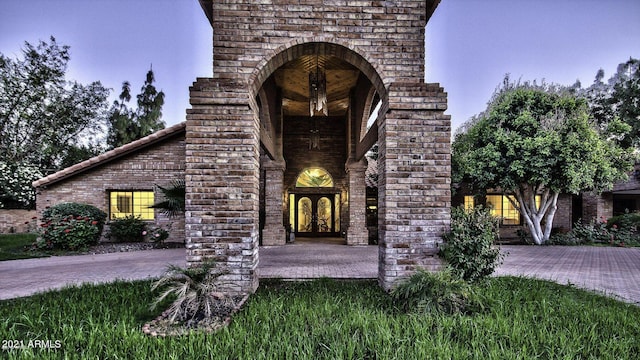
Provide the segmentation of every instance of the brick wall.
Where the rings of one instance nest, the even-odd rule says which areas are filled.
[[[0,233],[23,233],[33,231],[38,221],[31,218],[37,217],[37,212],[33,210],[4,209],[0,209]]]
[[[382,74],[386,83],[397,81],[421,82],[424,77],[424,28],[426,24],[427,1],[410,0],[404,1],[347,1],[343,0],[295,1],[269,1],[240,0],[231,2],[213,1],[212,14],[214,33],[214,55],[213,60],[214,78],[243,78],[263,65],[265,60],[296,44],[308,42],[329,42],[340,43],[365,55],[366,59]],[[274,71],[266,68],[265,78]],[[257,79],[261,84],[264,79]]]
[[[346,151],[346,130],[345,119],[340,117],[318,119],[302,118],[287,118],[284,124],[283,149],[286,166],[284,185],[288,190],[294,190],[297,177],[303,169],[310,167],[322,167],[330,173],[337,188],[347,188],[345,166],[347,158]],[[320,149],[309,149],[309,142],[311,131],[314,127],[316,121],[320,139]]]
[[[39,216],[46,207],[65,202],[75,202],[89,204],[109,213],[109,190],[154,190],[154,185],[168,185],[173,180],[183,178],[185,165],[185,142],[184,133],[158,144],[154,145],[86,171],[74,176],[55,183],[37,188],[36,205]],[[171,231],[170,238],[166,241],[184,241],[184,217],[169,219],[156,210],[156,225],[165,227],[171,224]],[[155,197],[156,201],[161,198],[161,194],[156,190]]]

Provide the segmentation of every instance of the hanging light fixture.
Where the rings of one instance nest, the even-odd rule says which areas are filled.
[[[328,112],[326,88],[326,77],[324,72],[319,67],[318,55],[316,53],[316,67],[315,72],[310,72],[309,75],[310,107],[310,116],[313,117],[316,112],[321,112],[326,116],[328,116]]]

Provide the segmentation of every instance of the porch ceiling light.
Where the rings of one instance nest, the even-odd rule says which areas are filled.
[[[316,54],[316,67],[315,72],[310,72],[309,75],[310,107],[310,116],[313,117],[318,112],[320,112],[326,116],[328,116],[327,96],[326,89],[326,76],[324,70],[320,69],[319,64],[318,57]]]

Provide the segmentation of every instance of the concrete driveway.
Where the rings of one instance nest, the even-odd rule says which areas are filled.
[[[576,286],[601,292],[628,302],[640,304],[640,248],[532,246],[502,246],[502,251],[508,254],[503,263],[496,271],[496,275],[519,275],[551,280],[564,284],[570,283]],[[151,278],[160,276],[168,264],[186,266],[184,249],[168,249],[92,255],[69,256],[8,261],[0,262],[0,300],[24,296],[51,289],[56,289],[73,284],[110,282],[117,279],[132,280]],[[334,244],[313,244],[307,243],[260,248],[260,262],[258,271],[261,278],[274,278],[303,279],[323,277],[346,278],[377,278],[377,246],[360,246],[352,247]]]

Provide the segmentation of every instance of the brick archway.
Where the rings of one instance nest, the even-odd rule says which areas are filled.
[[[267,83],[276,88],[272,74],[284,64],[309,52],[335,56],[354,67],[363,75],[353,89],[353,99],[367,98],[371,87],[375,88],[383,102],[374,132],[359,137],[364,106],[348,104],[348,118],[359,119],[348,124],[346,170],[352,205],[362,197],[352,190],[359,184],[364,185],[364,168],[359,160],[371,144],[379,142],[379,282],[386,290],[419,267],[435,267],[438,263],[432,255],[449,223],[450,188],[450,118],[446,114],[446,94],[438,84],[424,84],[424,29],[439,0],[381,2],[365,8],[356,2],[346,5],[327,0],[308,6],[283,2],[276,4],[254,4],[250,1],[224,2],[199,0],[213,27],[213,78],[197,80],[191,89],[191,108],[187,112],[186,141],[186,218],[187,262],[192,265],[212,258],[226,265],[229,271],[227,278],[229,292],[252,292],[258,285],[258,240],[259,236],[260,158],[269,135],[262,127],[260,104],[276,94],[267,91],[257,96]],[[273,142],[267,167],[268,184],[282,184],[286,164],[277,154],[277,135]],[[269,106],[270,113],[278,115],[278,111]],[[269,189],[279,195],[283,189]],[[272,224],[280,232],[281,224]],[[361,203],[364,209],[364,190]],[[356,94],[361,89],[366,95]]]

